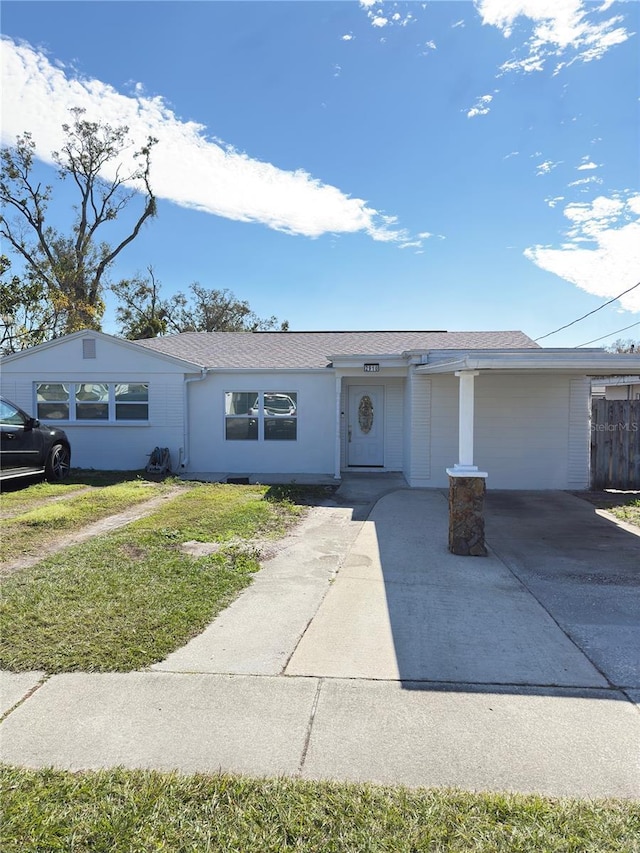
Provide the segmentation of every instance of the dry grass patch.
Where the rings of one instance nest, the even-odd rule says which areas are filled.
[[[64,550],[3,580],[0,607],[0,667],[12,671],[43,670],[51,673],[73,671],[132,671],[155,663],[196,635],[250,583],[252,575],[259,567],[258,555],[248,541],[245,548],[242,543],[258,535],[265,537],[281,534],[303,510],[288,501],[278,502],[265,499],[265,486],[192,485],[149,515],[114,532]],[[222,542],[223,546],[217,553],[195,558],[183,552],[181,545],[186,540]]]

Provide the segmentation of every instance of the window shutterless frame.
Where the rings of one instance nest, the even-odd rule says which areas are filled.
[[[125,422],[149,423],[149,382],[91,382],[35,382],[34,394],[37,417],[44,421],[58,421],[88,423],[119,424]]]
[[[225,406],[225,440],[278,441],[297,441],[298,419],[298,391],[259,391],[239,392],[227,391],[224,396]]]

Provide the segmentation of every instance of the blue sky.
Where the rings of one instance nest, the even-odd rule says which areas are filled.
[[[278,0],[274,2],[37,2],[4,0],[2,12],[2,143],[11,144],[22,130],[34,133],[44,180],[54,179],[49,153],[61,144],[60,126],[72,106],[85,106],[88,117],[128,125],[138,142],[150,133],[159,139],[153,155],[152,182],[159,199],[159,215],[119,257],[111,280],[130,277],[152,265],[166,296],[196,281],[207,287],[231,289],[260,315],[288,319],[291,329],[522,329],[535,339],[585,314],[640,281],[639,70],[640,5],[636,2],[564,0],[480,0],[391,3]],[[640,337],[640,316],[640,287],[589,318],[540,342],[547,346],[577,346],[605,335],[599,347],[618,337]],[[57,225],[70,220],[71,190],[62,191],[50,211]],[[111,298],[103,330],[117,332]]]

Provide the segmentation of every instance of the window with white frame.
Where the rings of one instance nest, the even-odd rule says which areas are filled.
[[[297,392],[269,391],[253,391],[249,392],[225,392],[225,436],[227,440],[277,441],[282,440],[293,441],[297,439]]]
[[[35,385],[37,413],[39,419],[47,421],[58,420],[84,422],[101,422],[110,423],[128,421],[147,422],[149,418],[149,383],[91,382],[42,382]]]

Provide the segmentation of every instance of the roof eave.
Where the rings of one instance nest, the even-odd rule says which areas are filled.
[[[553,351],[546,351],[542,349],[534,352],[514,351],[494,352],[489,355],[483,354],[468,353],[447,361],[434,361],[416,366],[415,373],[423,374],[453,373],[464,370],[491,371],[509,371],[542,372],[551,371],[593,376],[609,376],[621,374],[629,374],[640,368],[640,356],[632,355],[615,355],[601,351],[582,352],[577,350]]]

